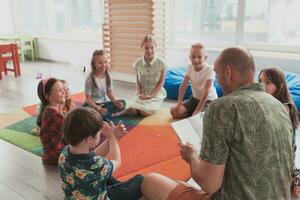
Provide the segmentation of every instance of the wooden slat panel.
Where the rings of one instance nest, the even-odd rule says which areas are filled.
[[[110,11],[115,10],[115,11],[120,10],[132,10],[136,9],[136,10],[148,8],[148,9],[152,9],[151,5],[147,4],[126,4],[125,6],[122,4],[110,4],[109,9]]]
[[[155,4],[160,3],[164,3],[164,5],[166,1],[164,0],[153,0],[151,1]]]
[[[125,16],[130,15],[128,16],[135,15],[145,15],[146,12],[147,14],[149,10],[148,6],[147,8],[141,9],[132,9],[116,10],[112,10],[110,11],[110,15],[114,16],[115,15],[120,15]],[[149,14],[151,14],[150,12]]]
[[[132,38],[134,39],[126,38],[121,38],[112,36],[111,39],[112,37],[112,42],[110,43],[119,44],[117,43],[130,45],[132,46],[139,45],[141,43],[141,39],[139,38]]]
[[[124,50],[133,51],[137,51],[139,50],[142,54],[142,50],[139,44],[139,46],[131,46],[119,44],[112,44],[111,48],[114,49]]]
[[[141,41],[144,36],[144,34],[129,33],[125,33],[115,32],[111,34],[110,37],[112,39],[116,38],[123,39],[139,39]]]
[[[132,67],[133,67],[133,63],[138,59],[136,58],[131,58],[125,61],[113,60],[112,59],[112,64],[115,66],[119,65],[118,66],[124,65],[122,66],[126,65]]]
[[[114,55],[120,55],[124,56],[133,57],[137,58],[141,56],[141,52],[139,51],[130,51],[115,49],[116,50],[112,50],[111,53]]]
[[[131,68],[133,68],[133,63],[137,60],[135,59],[130,59],[132,60],[122,61],[112,61],[112,66],[114,67],[123,66],[127,66]]]
[[[148,34],[152,32],[152,28],[148,27],[150,28],[137,29],[129,28],[126,30],[126,28],[122,27],[112,27],[111,30],[111,32],[122,32],[126,33],[124,32],[131,33],[144,34],[144,35]]]
[[[147,34],[154,34],[157,42],[157,46],[156,51],[157,55],[164,55],[164,51],[166,40],[165,4],[164,0],[104,0],[109,3],[106,8],[107,18],[110,26],[105,26],[104,31],[104,42],[109,44],[105,44],[104,47],[111,54],[111,65],[115,71],[115,69],[131,73],[135,71],[132,68],[132,63],[139,57],[143,55],[143,51],[140,47],[142,38]]]
[[[126,16],[118,15],[116,16],[110,16],[110,22],[119,21],[129,21],[144,22],[152,21],[151,16],[146,15],[142,16],[144,15],[138,15]]]
[[[141,4],[148,3],[148,0],[109,0],[109,3],[112,4],[123,4],[127,5],[128,4],[138,4],[136,3]]]
[[[121,33],[138,34],[143,34],[148,33],[153,30],[153,28],[149,26],[147,27],[123,27],[117,26],[113,24],[112,24],[111,28],[111,32],[114,33]]]
[[[117,66],[112,68],[112,71],[122,72],[131,74],[135,74],[135,72],[133,68],[126,65],[120,65],[122,66]]]
[[[113,56],[112,61],[128,62],[132,62],[136,60],[138,57],[134,56],[128,56],[116,55],[118,56],[114,55],[114,58]]]
[[[114,39],[112,43],[114,46],[114,44],[117,45],[121,45],[136,46],[140,46],[141,41],[139,40],[136,41],[132,40],[124,40]]]
[[[133,23],[141,23],[145,22],[148,23],[153,21],[153,16],[149,15],[148,16],[134,15],[128,16],[116,15],[118,16],[110,17],[110,25],[112,25],[112,23],[117,22],[123,22],[125,21]],[[148,24],[148,27],[150,24],[152,23]]]

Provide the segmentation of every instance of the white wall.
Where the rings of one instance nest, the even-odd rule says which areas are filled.
[[[13,28],[13,24],[11,4],[10,0],[0,0],[0,34],[4,34],[2,35],[9,34],[13,34],[14,32]]]
[[[102,48],[102,42],[100,38],[99,41],[80,40],[72,39],[47,38],[39,37],[38,40],[38,46],[39,58],[43,59],[70,63],[72,67],[78,67],[83,65],[86,66],[90,66],[90,61],[92,54],[94,50]]]
[[[72,67],[78,67],[85,66],[89,67],[92,54],[94,50],[102,48],[102,42],[99,38],[99,41],[84,41],[68,39],[39,38],[38,38],[39,58],[43,59],[70,63]],[[278,66],[284,70],[285,70],[300,74],[300,55],[273,53],[265,53],[254,51],[252,51],[256,64],[256,69],[259,70],[265,67],[272,66]],[[168,47],[165,59],[168,66],[172,67],[179,66],[186,66],[189,62],[189,48],[172,47]],[[213,64],[215,59],[220,52],[220,50],[208,50],[208,58],[207,62],[210,64]]]
[[[266,53],[254,51],[251,51],[254,57],[256,65],[256,70],[259,70],[266,67],[271,66],[278,66],[284,70],[285,70],[300,74],[300,55],[294,54],[270,53]],[[167,51],[166,58],[165,58],[168,65],[172,67],[177,66],[187,66],[189,62],[189,48],[183,48],[169,47]],[[222,50],[208,50],[208,58],[207,62],[210,64],[213,64],[216,58],[220,52]]]

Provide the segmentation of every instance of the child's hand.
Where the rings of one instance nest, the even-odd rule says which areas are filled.
[[[141,100],[147,100],[151,99],[151,96],[148,95],[148,96],[140,94],[139,97]]]
[[[108,138],[112,137],[110,136],[114,134],[114,128],[110,126],[107,122],[103,121],[103,125],[101,131],[107,138]]]
[[[98,107],[97,105],[97,110],[101,116],[105,115],[107,113],[107,109],[102,107],[105,105],[99,105]]]
[[[126,133],[128,133],[126,128],[122,121],[120,120],[117,126],[114,125],[113,122],[109,122],[112,124],[110,125],[114,127],[114,133],[116,137],[118,140],[122,138]]]
[[[138,94],[139,99],[144,100],[145,100],[145,96],[142,94]]]
[[[195,110],[192,115],[196,115],[201,112],[199,111],[197,111]]]

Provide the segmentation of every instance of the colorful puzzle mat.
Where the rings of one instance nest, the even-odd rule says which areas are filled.
[[[116,122],[122,120],[129,131],[127,135],[122,138],[119,142],[122,156],[122,165],[119,170],[115,173],[115,177],[124,180],[138,174],[145,174],[155,172],[177,179],[185,181],[189,179],[190,177],[189,167],[185,161],[181,159],[179,152],[178,139],[176,134],[170,126],[171,117],[168,109],[161,108],[155,115],[144,118],[140,116],[122,116],[112,120]],[[0,139],[4,140],[39,156],[42,155],[43,149],[39,137],[31,134],[32,129],[36,127],[36,115],[38,108],[38,104],[35,105],[27,106],[20,110],[9,113],[0,113]],[[81,105],[84,100],[84,93],[80,93],[72,95],[72,100],[77,105]]]

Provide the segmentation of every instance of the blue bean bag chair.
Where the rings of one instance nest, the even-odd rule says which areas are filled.
[[[166,76],[164,86],[167,92],[167,98],[177,100],[180,85],[184,78],[184,77],[187,67],[171,67],[166,69]],[[300,116],[300,75],[291,72],[285,71],[285,78],[287,83],[288,89],[296,106],[299,113],[299,118]],[[223,96],[223,93],[221,88],[215,79],[214,83],[214,87],[216,88],[217,93],[219,97]],[[191,87],[189,83],[184,99],[188,99],[191,94]],[[258,77],[259,72],[257,72],[255,77]]]
[[[177,100],[179,93],[179,88],[184,78],[184,76],[186,72],[187,67],[170,67],[166,69],[166,76],[164,84],[164,88],[166,89],[167,93],[167,98]],[[218,83],[215,81],[214,80],[214,85],[217,91],[218,95],[218,96],[222,96],[223,94],[222,90]],[[189,82],[184,98],[185,99],[189,98],[192,93],[190,84]]]
[[[300,75],[291,72],[285,71],[285,78],[287,83],[288,89],[294,102],[296,106],[300,117]]]
[[[179,88],[184,78],[184,77],[187,67],[170,67],[166,69],[166,74],[165,78],[164,87],[166,90],[167,94],[167,98],[177,100],[179,93]],[[185,99],[189,98],[192,93],[191,90],[191,86],[189,82],[184,98]]]

